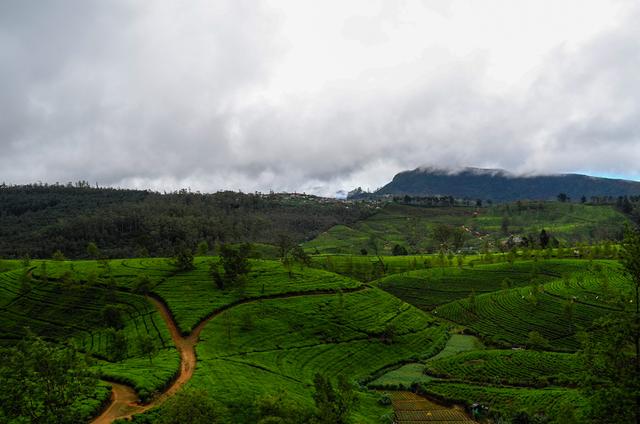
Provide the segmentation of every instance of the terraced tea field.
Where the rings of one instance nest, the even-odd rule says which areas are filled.
[[[604,271],[596,273],[590,271],[574,273],[570,279],[559,279],[533,286],[503,290],[476,296],[472,305],[469,299],[458,300],[435,308],[433,313],[440,317],[465,326],[499,343],[527,346],[530,332],[537,331],[551,343],[549,347],[557,350],[574,351],[580,346],[576,335],[580,329],[588,328],[595,319],[621,312],[624,299],[629,294],[625,291],[625,280],[610,264],[604,263]],[[608,287],[617,287],[621,290],[616,298],[609,297],[603,290],[602,283],[606,277]]]
[[[422,385],[422,391],[436,399],[445,399],[452,402],[469,405],[476,403],[489,406],[495,410],[514,411],[525,411],[532,416],[550,417],[551,421],[558,423],[581,422],[581,412],[585,407],[585,400],[577,389],[551,387],[539,389],[533,388],[517,388],[505,386],[490,386],[483,384],[474,385],[467,383],[459,383],[444,381],[438,381]]]
[[[201,387],[230,402],[238,402],[245,398],[259,395],[267,388],[279,388],[300,397],[299,402],[309,403],[309,388],[316,371],[333,378],[342,373],[355,381],[364,378],[391,363],[433,355],[446,334],[442,326],[416,309],[376,289],[367,289],[341,295],[317,295],[258,301],[244,304],[224,312],[211,321],[202,334],[198,352],[201,367],[196,373],[192,383],[194,387]],[[394,325],[395,331],[392,343],[384,339],[385,329]],[[255,317],[253,323],[247,323],[247,317]]]
[[[551,385],[576,385],[584,370],[578,357],[574,354],[524,350],[479,350],[475,351],[463,352],[443,358],[434,358],[426,363],[423,373],[438,378],[468,381],[479,383],[488,383],[501,385],[540,387]]]
[[[584,268],[584,262],[565,260],[549,260],[547,261],[520,261],[510,264],[505,262],[494,264],[477,265],[472,268],[467,266],[462,268],[452,267],[421,270],[399,273],[381,279],[376,283],[382,289],[428,312],[437,306],[467,297],[472,293],[478,294],[489,293],[513,287],[521,287],[540,284],[559,279],[562,275]]]
[[[390,255],[395,244],[409,246],[410,254],[414,251],[437,251],[441,243],[433,238],[434,228],[440,225],[446,225],[456,228],[464,228],[465,246],[480,249],[487,239],[503,237],[502,223],[506,215],[509,223],[510,233],[525,235],[538,232],[544,228],[560,240],[567,243],[586,242],[593,239],[596,233],[601,238],[612,238],[621,231],[627,219],[622,213],[609,206],[598,206],[553,202],[534,202],[533,207],[525,207],[519,208],[515,205],[497,205],[483,208],[469,207],[424,207],[395,204],[385,205],[374,215],[349,226],[343,225],[336,225],[303,245],[310,253],[323,254],[360,254],[361,249],[366,249],[370,255],[378,254]]]
[[[584,369],[575,351],[580,347],[577,332],[588,329],[595,318],[623,313],[628,307],[629,283],[616,262],[558,259],[469,265],[469,257],[462,265],[412,270],[424,257],[321,256],[313,257],[314,268],[295,265],[288,270],[280,261],[251,259],[251,270],[242,284],[219,289],[209,273],[213,257],[196,257],[194,270],[180,272],[169,259],[133,259],[102,261],[31,261],[27,267],[18,261],[6,262],[0,277],[0,339],[5,346],[13,344],[25,334],[25,326],[50,341],[70,343],[93,359],[92,367],[104,380],[114,382],[115,401],[95,422],[106,423],[133,415],[152,423],[166,407],[165,402],[182,389],[202,390],[239,422],[256,422],[255,401],[270,396],[284,396],[304,411],[314,411],[314,376],[319,373],[334,381],[342,375],[357,387],[351,419],[359,423],[397,422],[402,423],[473,422],[463,410],[444,406],[481,404],[497,414],[524,410],[531,416],[543,414],[550,423],[579,422],[585,409],[585,399],[577,387]],[[356,261],[372,263],[381,259],[387,264],[384,277],[370,284],[345,275],[358,276]],[[113,357],[114,329],[105,320],[105,309],[119,310],[118,331],[128,345],[121,357]],[[81,400],[85,416],[96,415],[108,392],[102,384],[91,399]],[[154,350],[145,355],[137,341],[148,336]],[[545,345],[531,345],[531,331],[538,331]],[[379,389],[390,391],[391,405],[381,400]],[[147,281],[143,292],[137,289],[141,281]],[[411,388],[427,398],[405,391]],[[332,266],[317,266],[332,260]]]

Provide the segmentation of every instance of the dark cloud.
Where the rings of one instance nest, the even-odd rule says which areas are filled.
[[[637,10],[617,25],[575,48],[559,47],[546,57],[529,86],[495,91],[486,88],[487,60],[484,52],[432,64],[434,52],[427,50],[412,64],[371,70],[356,77],[330,81],[318,92],[283,94],[276,101],[264,93],[279,63],[288,51],[279,30],[284,13],[253,2],[232,0],[215,2],[199,1],[176,7],[175,3],[114,1],[40,2],[7,1],[0,3],[0,151],[0,178],[9,182],[88,180],[108,184],[172,189],[183,186],[209,191],[220,189],[314,191],[323,194],[358,185],[375,188],[401,169],[424,165],[501,167],[522,173],[580,171],[638,176],[635,165],[640,158],[640,87],[637,76],[640,63],[640,34]],[[380,43],[389,36],[374,18],[352,18],[342,30],[349,36],[365,43]],[[406,69],[425,69],[424,73],[410,72]]]

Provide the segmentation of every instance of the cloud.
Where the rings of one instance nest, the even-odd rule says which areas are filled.
[[[500,167],[522,173],[581,171],[638,177],[635,165],[640,158],[640,88],[636,74],[640,64],[640,31],[636,26],[640,13],[626,2],[612,2],[621,13],[604,22],[595,34],[578,28],[572,42],[563,34],[556,40],[546,34],[512,34],[526,48],[545,53],[528,55],[514,43],[484,48],[474,39],[500,40],[501,33],[489,29],[490,13],[475,24],[461,18],[457,3],[426,2],[426,8],[407,1],[389,12],[383,2],[373,4],[365,15],[361,5],[348,11],[341,3],[319,6],[307,15],[297,12],[298,3],[276,8],[280,2],[194,1],[185,6],[170,2],[135,2],[122,0],[108,3],[96,1],[70,2],[3,2],[0,8],[0,78],[3,87],[0,99],[0,179],[13,182],[90,180],[103,184],[160,189],[186,187],[206,191],[221,189],[306,191],[329,195],[336,191],[361,186],[373,189],[387,182],[396,171],[419,166],[457,167],[462,166]],[[594,1],[591,19],[596,23],[603,2]],[[479,26],[460,36],[459,32],[471,24]],[[575,16],[565,15],[568,28]],[[535,45],[537,36],[547,44]]]

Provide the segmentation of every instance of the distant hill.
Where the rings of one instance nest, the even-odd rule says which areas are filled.
[[[194,193],[184,190],[167,194],[146,191],[103,188],[91,188],[84,184],[77,186],[41,185],[11,186],[0,185],[0,257],[19,257],[27,254],[33,258],[49,258],[57,249],[70,258],[88,258],[87,244],[94,241],[106,257],[157,256],[172,256],[176,248],[183,245],[193,248],[204,240],[211,248],[220,243],[250,242],[276,244],[285,237],[296,243],[311,239],[320,233],[338,224],[348,225],[370,215],[372,211],[369,205],[361,204],[351,205],[337,200],[299,194],[246,194],[231,192],[221,192],[209,194]]]
[[[418,168],[413,170],[398,173],[391,182],[376,191],[373,195],[396,195],[429,196],[443,195],[461,198],[480,199],[489,199],[500,202],[530,199],[531,200],[542,200],[555,199],[559,193],[564,193],[574,200],[579,200],[583,195],[588,199],[593,196],[633,196],[640,195],[640,182],[625,180],[595,177],[578,174],[564,174],[529,176],[518,176],[504,170],[496,169],[465,168],[455,172],[431,168]],[[362,196],[362,192],[354,191],[350,197],[355,198]]]

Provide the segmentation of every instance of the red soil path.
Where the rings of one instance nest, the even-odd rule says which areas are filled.
[[[135,415],[146,411],[163,403],[172,396],[186,383],[191,379],[195,370],[197,361],[195,347],[198,342],[201,331],[210,320],[228,308],[241,304],[270,299],[320,295],[335,294],[335,290],[315,290],[313,291],[286,293],[270,295],[255,299],[244,299],[228,306],[213,313],[198,324],[188,336],[182,336],[167,306],[161,301],[153,297],[147,297],[157,309],[165,322],[175,345],[180,354],[181,367],[178,376],[165,391],[147,404],[143,404],[138,401],[138,397],[134,389],[128,386],[117,383],[110,383],[112,387],[111,403],[101,414],[92,420],[90,424],[109,424],[118,419],[128,419]],[[345,288],[342,292],[351,292],[363,290],[367,287],[364,285],[353,288]]]

